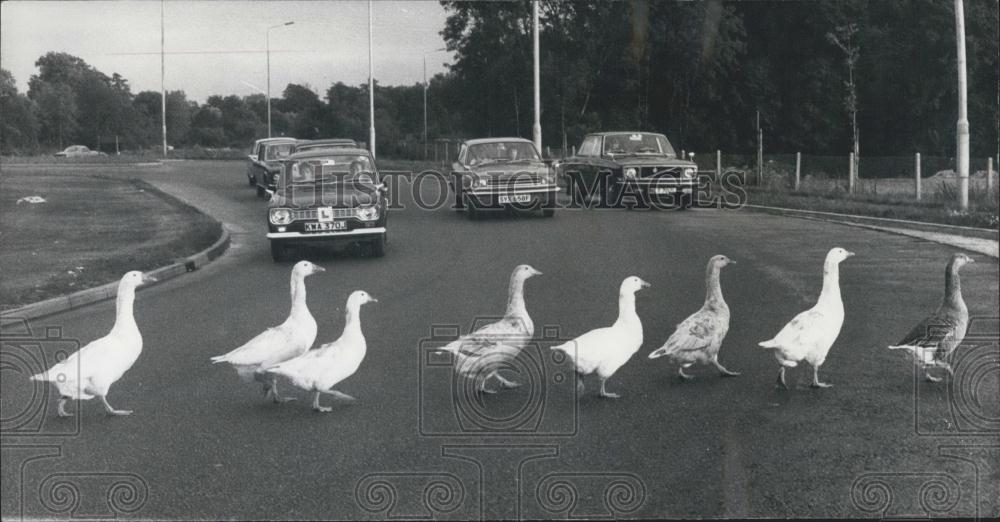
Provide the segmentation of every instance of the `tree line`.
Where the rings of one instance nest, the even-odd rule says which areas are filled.
[[[543,142],[553,147],[575,146],[586,132],[620,129],[660,130],[686,150],[753,151],[756,147],[758,114],[768,150],[844,154],[858,136],[862,155],[953,154],[957,105],[953,2],[937,0],[823,0],[784,2],[678,2],[643,0],[616,2],[540,1]],[[448,71],[431,79],[428,89],[428,131],[429,137],[530,136],[533,119],[531,1],[483,2],[443,0],[448,16],[441,34],[455,58]],[[26,94],[19,93],[11,73],[0,69],[0,146],[5,154],[53,149],[76,143],[107,151],[152,148],[160,143],[160,92],[133,93],[127,79],[114,72],[110,77],[71,54],[51,52],[39,58]],[[265,96],[215,95],[198,104],[179,90],[166,93],[167,140],[172,146],[245,147],[268,132]],[[272,103],[272,134],[303,138],[346,137],[367,141],[369,87],[336,82],[320,95],[308,85],[289,84]],[[998,3],[994,0],[965,0],[972,154],[995,155],[998,141]],[[422,153],[423,85],[375,86],[375,113],[379,154],[416,157]]]

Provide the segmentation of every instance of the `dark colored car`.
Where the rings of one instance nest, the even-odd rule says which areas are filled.
[[[253,179],[257,187],[257,196],[264,197],[275,190],[275,176],[281,169],[281,161],[292,153],[297,140],[293,138],[273,138],[260,145],[254,167]]]
[[[290,140],[295,141],[294,138],[280,137],[275,138],[265,138],[256,140],[248,156],[247,175],[249,184],[252,188],[257,186],[257,170],[262,167],[258,163],[261,150],[265,144],[272,143],[286,143]]]
[[[555,212],[557,194],[559,190],[554,171],[541,158],[533,143],[523,138],[488,138],[463,141],[460,146],[457,161],[453,164],[449,184],[454,193],[456,209],[465,209],[471,219],[476,219],[482,210],[514,208],[520,210],[541,209],[545,217],[552,217]]]
[[[586,135],[575,155],[559,162],[556,166],[566,181],[568,190],[575,204],[580,204],[590,197],[598,196],[601,204],[613,206],[627,205],[660,207],[667,203],[678,208],[689,208],[697,191],[697,166],[694,162],[679,158],[667,138],[663,134],[644,132],[605,132]]]
[[[329,148],[343,148],[341,147],[357,148],[358,144],[353,139],[339,138],[327,138],[329,139],[300,140],[296,143],[295,152],[300,152],[310,150],[315,150]]]
[[[289,247],[299,243],[326,241],[344,241],[369,245],[372,256],[379,257],[385,254],[388,201],[375,161],[367,150],[346,147],[334,149],[323,149],[296,153],[283,160],[281,172],[276,178],[276,188],[268,204],[267,221],[272,256],[276,262],[286,259]]]

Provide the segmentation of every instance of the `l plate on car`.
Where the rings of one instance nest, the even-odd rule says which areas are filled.
[[[318,221],[322,223],[329,222],[333,221],[334,217],[332,207],[318,207],[317,210],[317,217]]]
[[[346,221],[342,220],[334,220],[336,221],[324,222],[315,222],[305,223],[305,230],[308,232],[323,231],[342,230],[346,230]]]
[[[531,197],[529,194],[516,194],[512,195],[500,195],[498,198],[498,202],[501,204],[518,203],[526,203],[530,201]]]

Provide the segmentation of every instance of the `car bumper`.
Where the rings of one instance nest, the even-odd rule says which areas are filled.
[[[386,234],[386,227],[373,227],[371,228],[362,228],[350,230],[338,231],[314,232],[305,233],[296,231],[288,232],[270,232],[265,236],[271,240],[301,240],[324,239],[349,238],[356,238],[360,236],[373,236]]]
[[[535,194],[556,193],[560,191],[559,186],[551,186],[525,187],[505,188],[507,187],[486,187],[467,189],[467,193],[474,196],[492,196],[507,195],[530,194]]]

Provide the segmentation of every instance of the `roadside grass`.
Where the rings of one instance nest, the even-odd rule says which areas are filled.
[[[150,270],[170,263],[206,248],[217,240],[221,232],[220,223],[142,181],[69,173],[62,170],[41,167],[2,172],[0,195],[0,308],[8,309],[114,281],[130,270]],[[29,196],[41,196],[46,202],[33,204],[17,200]]]
[[[922,200],[916,201],[913,179],[900,178],[859,179],[854,193],[848,193],[846,180],[811,176],[801,181],[799,190],[795,192],[789,174],[782,172],[765,173],[765,183],[760,186],[745,186],[748,204],[849,214],[982,228],[997,229],[1000,225],[997,186],[987,193],[985,178],[970,178],[969,211],[959,211],[957,205],[957,181],[953,178],[928,177],[922,179]]]

